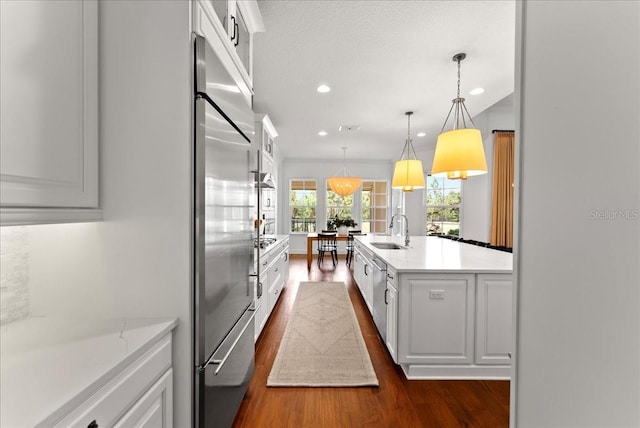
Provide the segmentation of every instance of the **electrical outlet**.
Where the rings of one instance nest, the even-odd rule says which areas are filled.
[[[430,290],[429,293],[429,298],[432,300],[443,300],[444,298],[444,290]]]

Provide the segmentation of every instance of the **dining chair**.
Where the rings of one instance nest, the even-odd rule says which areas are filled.
[[[346,243],[346,263],[349,267],[350,266],[353,258],[354,248],[354,236],[364,235],[363,234],[360,230],[353,230],[348,232],[348,235]]]
[[[318,266],[320,268],[324,258],[325,253],[329,252],[331,255],[333,266],[335,267],[338,261],[336,232],[332,233],[319,233],[318,235],[317,244],[318,258],[317,262]]]

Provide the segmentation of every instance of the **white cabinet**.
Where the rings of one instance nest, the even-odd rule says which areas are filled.
[[[168,369],[165,373],[137,402],[114,426],[116,428],[171,428],[173,425],[172,417],[173,397],[173,374],[172,369]]]
[[[445,364],[468,364],[473,363],[475,280],[474,274],[407,274],[400,277],[400,299],[399,303],[402,314],[399,319],[398,330],[398,359],[400,363]]]
[[[58,427],[80,427],[95,426],[100,427],[117,425],[123,427],[138,426],[171,427],[173,415],[172,408],[172,371],[171,366],[172,360],[171,333],[162,339],[136,360],[116,374],[106,385],[87,398],[59,422],[53,426]]]
[[[357,285],[368,308],[371,314],[373,310],[373,286],[372,265],[370,260],[372,256],[363,246],[355,242],[354,245],[354,267],[353,274]]]
[[[260,306],[255,318],[255,339],[257,340],[280,296],[288,278],[289,258],[289,237],[278,236],[278,241],[261,256],[260,264],[261,268],[259,281],[262,283],[262,295],[259,299],[257,292],[256,303]]]
[[[268,115],[263,113],[257,113],[255,116],[255,127],[256,137],[260,143],[259,146],[264,160],[270,161],[269,164],[273,167],[274,153],[274,141],[278,134]],[[264,164],[263,166],[262,171],[273,173],[272,170],[267,171]]]
[[[398,303],[397,276],[396,272],[388,266],[387,275],[387,286],[385,294],[386,312],[387,321],[386,330],[386,338],[385,340],[387,348],[394,362],[398,362],[397,355],[397,331],[398,309]]]
[[[282,256],[279,253],[275,261],[274,259],[268,268],[268,280],[269,284],[268,301],[268,312],[271,313],[279,297],[284,285],[283,266],[280,261]]]
[[[253,35],[257,32],[264,32],[264,26],[257,2],[253,0],[196,0],[193,9],[193,27],[195,32],[205,37],[219,56],[233,77],[250,105],[253,92]]]
[[[512,282],[511,275],[501,275],[479,274],[477,278],[476,331],[476,341],[475,364],[510,364],[512,325]]]
[[[257,340],[268,318],[269,311],[268,310],[268,298],[267,294],[268,290],[266,280],[263,278],[258,281],[257,286],[255,298],[256,311],[255,318],[254,339]]]
[[[0,189],[0,202],[3,225],[95,220],[100,219],[98,183],[98,2],[91,0],[62,2],[36,1],[29,2],[13,1],[0,1],[0,93]],[[36,27],[37,31],[24,30]]]

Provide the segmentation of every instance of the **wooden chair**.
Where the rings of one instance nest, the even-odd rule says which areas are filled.
[[[331,254],[333,266],[335,267],[338,261],[337,245],[336,232],[332,233],[319,233],[317,241],[318,261],[317,259],[318,267],[320,268],[324,258],[325,253],[329,252]]]
[[[354,236],[359,235],[363,235],[361,231],[362,230],[353,230],[348,232],[348,235],[346,243],[346,263],[349,267],[351,263],[353,258],[354,246]]]

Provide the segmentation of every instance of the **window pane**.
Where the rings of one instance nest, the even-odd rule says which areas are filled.
[[[387,226],[388,226],[385,221],[375,221],[374,224],[374,232],[377,233],[387,233]]]
[[[387,182],[385,181],[377,181],[376,183],[375,181],[374,188],[376,193],[381,193],[386,194],[387,192]]]
[[[316,232],[316,207],[317,203],[316,192],[316,180],[295,179],[290,181],[290,232]]]
[[[388,185],[387,181],[363,181],[363,189],[361,202],[362,208],[362,216],[363,222],[366,220],[371,222],[367,233],[387,233],[386,227],[388,211],[388,192],[387,194]],[[363,223],[363,232],[365,232],[364,227]]]
[[[460,222],[460,207],[462,202],[461,187],[462,183],[461,180],[450,180],[446,178],[438,178],[429,176],[427,180],[427,234],[459,234]]]

